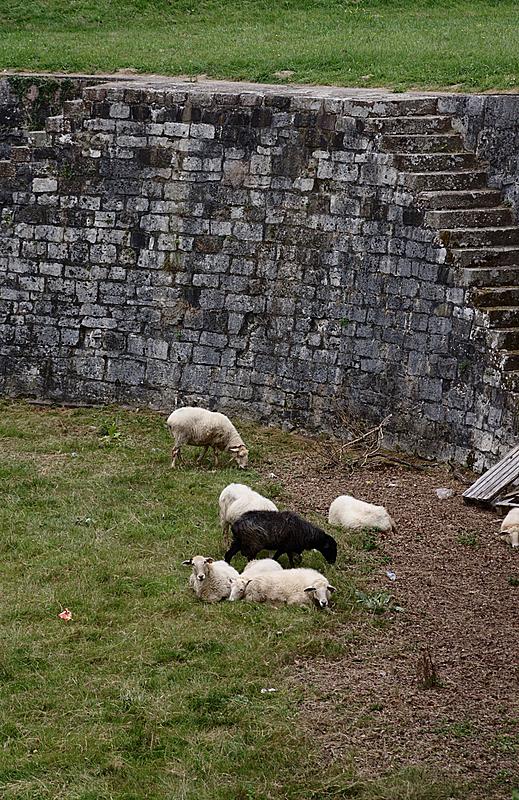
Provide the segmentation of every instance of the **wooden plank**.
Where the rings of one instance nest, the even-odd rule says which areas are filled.
[[[512,483],[519,478],[519,445],[517,445],[497,464],[485,473],[463,493],[463,498],[466,500],[489,502]]]
[[[490,489],[498,485],[503,485],[503,481],[508,479],[509,482],[514,479],[509,477],[517,469],[518,473],[516,477],[519,477],[519,444],[505,456],[500,462],[481,476],[467,491],[469,494],[473,490],[481,491],[483,489]]]

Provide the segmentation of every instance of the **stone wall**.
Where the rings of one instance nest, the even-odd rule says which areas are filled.
[[[433,230],[424,227],[413,195],[400,184],[391,156],[379,151],[368,120],[384,114],[433,113],[437,99],[429,96],[381,96],[374,92],[164,83],[100,85],[82,89],[82,99],[64,101],[64,115],[46,118],[46,132],[27,132],[24,142],[10,140],[0,167],[2,186],[0,241],[0,390],[5,394],[70,401],[144,403],[170,411],[177,403],[198,403],[262,420],[340,434],[342,414],[375,422],[391,412],[388,441],[417,452],[481,466],[509,446],[515,434],[515,407],[486,346],[485,331]]]

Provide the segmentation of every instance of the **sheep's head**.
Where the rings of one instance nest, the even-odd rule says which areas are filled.
[[[317,548],[322,554],[328,563],[334,564],[336,562],[337,554],[337,544],[335,540],[330,535],[325,534],[323,539],[321,543]]]
[[[230,594],[228,599],[231,601],[234,601],[243,599],[245,595],[246,589],[251,580],[243,577],[236,578],[230,578],[231,589]]]
[[[311,596],[314,603],[320,608],[325,608],[329,607],[331,596],[337,589],[326,582],[321,580],[315,582],[315,585],[305,588],[305,592]]]
[[[503,541],[510,544],[514,548],[519,546],[519,526],[515,526],[509,530],[502,530],[499,535]]]
[[[231,447],[230,446],[229,451],[236,462],[241,469],[245,469],[248,464],[248,454],[249,452],[245,445],[241,445],[237,446]]]
[[[192,572],[196,580],[201,583],[209,576],[210,566],[213,563],[214,559],[210,557],[194,556],[193,558],[183,561],[182,564],[188,566],[192,566]]]

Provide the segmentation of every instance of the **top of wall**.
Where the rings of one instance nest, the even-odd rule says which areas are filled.
[[[238,95],[247,92],[253,92],[260,95],[297,96],[318,99],[352,99],[370,101],[396,99],[401,100],[428,97],[449,96],[453,93],[436,91],[395,92],[385,88],[363,88],[291,84],[270,84],[201,79],[179,76],[166,76],[150,74],[108,74],[98,73],[91,75],[80,73],[40,73],[4,72],[0,77],[7,78],[22,78],[40,80],[47,78],[51,80],[79,80],[83,83],[90,80],[94,84],[108,86],[127,86],[133,88],[152,89],[178,91],[221,93]]]
[[[186,76],[168,76],[152,74],[134,74],[122,71],[118,73],[44,73],[5,71],[0,75],[0,79],[16,77],[29,79],[70,80],[79,80],[83,84],[90,81],[94,84],[135,87],[136,83],[141,88],[150,88],[176,90],[182,89],[190,92],[216,92],[226,94],[240,94],[244,92],[253,92],[263,95],[271,94],[297,96],[320,99],[330,98],[364,100],[369,101],[395,99],[414,99],[422,97],[510,97],[519,96],[519,92],[500,92],[494,91],[474,93],[462,93],[436,90],[396,92],[386,88],[365,88],[294,84],[273,84],[205,79]]]

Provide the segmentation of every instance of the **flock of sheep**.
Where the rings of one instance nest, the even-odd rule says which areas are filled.
[[[291,511],[279,511],[274,503],[244,484],[233,483],[224,488],[219,497],[220,522],[226,542],[231,531],[232,539],[223,560],[197,555],[182,563],[192,567],[189,585],[201,601],[214,603],[225,599],[274,604],[314,605],[321,609],[329,607],[332,594],[336,591],[324,575],[313,569],[294,567],[294,559],[300,560],[303,550],[318,550],[329,564],[335,563],[337,556],[337,543],[333,537]],[[209,447],[213,448],[216,466],[219,451],[228,451],[242,469],[248,464],[248,450],[233,424],[225,415],[196,407],[183,407],[173,412],[166,422],[174,440],[172,467],[176,466],[182,445],[197,445],[205,448],[198,461],[203,459]],[[346,494],[334,499],[330,507],[328,520],[330,524],[352,530],[366,528],[388,531],[395,526],[385,508],[360,501]],[[239,551],[249,560],[241,575],[229,563]],[[274,551],[274,557],[256,560],[256,556],[263,550]],[[291,569],[284,569],[277,560],[286,553]]]

